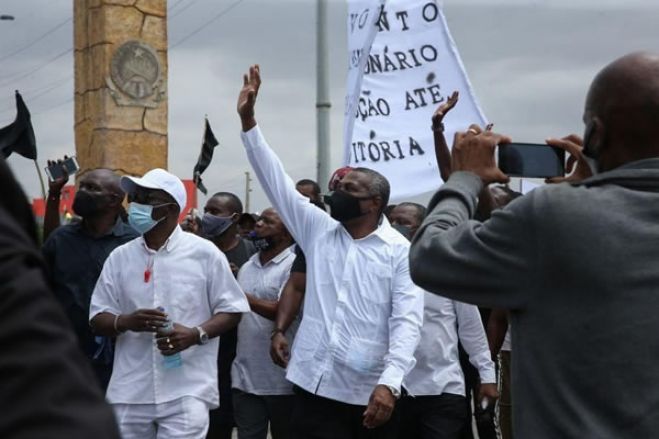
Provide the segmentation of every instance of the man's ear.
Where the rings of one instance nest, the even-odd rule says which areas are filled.
[[[597,117],[593,117],[587,126],[584,135],[584,154],[589,157],[596,159],[598,159],[605,147],[604,143],[605,135],[605,128],[602,120]]]
[[[369,208],[369,212],[381,212],[383,211],[385,207],[383,204],[382,198],[379,196],[375,196],[371,201],[372,204],[372,208]]]
[[[233,224],[237,224],[240,219],[241,215],[238,213],[234,212],[231,216],[231,219]]]

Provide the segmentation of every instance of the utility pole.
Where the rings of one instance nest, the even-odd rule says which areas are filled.
[[[250,172],[246,170],[245,175],[246,179],[245,192],[245,211],[246,213],[250,213],[250,193],[252,190],[250,187],[250,183],[252,180],[250,176]]]
[[[331,105],[329,94],[328,55],[327,24],[327,0],[316,0],[317,11],[317,70],[316,74],[317,78],[317,96],[316,100],[317,118],[317,172],[316,179],[322,190],[326,190],[329,178],[330,154],[330,111]]]

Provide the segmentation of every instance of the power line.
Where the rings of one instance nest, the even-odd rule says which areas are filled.
[[[194,4],[196,0],[188,0],[188,4],[187,4],[174,13],[170,18],[174,19],[173,18],[179,15],[184,11],[186,10]]]
[[[31,103],[37,100],[41,97],[47,94],[56,89],[68,84],[68,82],[72,79],[72,75],[66,78],[63,78],[50,84],[46,88],[42,87],[38,89],[33,90],[32,93],[37,90],[41,91],[35,94],[30,94],[31,92],[20,93]],[[0,110],[0,114],[4,114],[15,110],[15,105],[8,106],[4,109]]]
[[[26,50],[42,40],[68,23],[72,21],[72,17],[70,17],[65,20],[47,31],[43,34],[31,42],[24,46],[12,52],[0,57],[0,61],[3,61],[13,56]]]
[[[68,99],[55,105],[46,108],[31,114],[33,116],[41,115],[66,104],[72,102],[73,102],[74,98],[72,97]]]
[[[8,77],[2,78],[0,79],[7,79],[7,81],[0,83],[0,86],[4,86],[29,76],[44,68],[53,62],[72,52],[74,49],[70,48],[58,54],[44,63],[32,70],[28,70]]]
[[[208,21],[184,37],[178,40],[177,42],[170,46],[170,49],[174,48],[178,46],[200,32],[205,28],[229,12],[245,0],[238,0],[226,8],[222,10]]]
[[[168,8],[168,13],[171,13],[174,9],[178,8],[176,7],[184,1],[182,0],[178,0],[177,2],[172,5]]]

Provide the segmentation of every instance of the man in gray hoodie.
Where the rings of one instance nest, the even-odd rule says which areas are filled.
[[[574,136],[548,143],[568,150],[576,160],[576,170],[564,183],[537,189],[496,212],[484,224],[472,220],[480,191],[489,184],[509,180],[495,165],[494,153],[497,144],[510,142],[509,138],[472,125],[467,133],[457,133],[452,153],[453,174],[430,201],[429,214],[415,237],[410,254],[411,275],[415,283],[427,290],[460,301],[510,310],[515,348],[512,359],[515,437],[536,439],[575,438],[655,438],[659,425],[659,322],[659,149],[659,54],[637,53],[624,56],[604,68],[593,81],[586,100],[584,148]]]

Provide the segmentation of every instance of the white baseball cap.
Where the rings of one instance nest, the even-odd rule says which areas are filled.
[[[187,201],[187,196],[184,184],[178,177],[160,168],[156,168],[149,171],[141,177],[122,176],[120,184],[122,189],[129,195],[135,192],[136,186],[149,189],[160,189],[172,196],[179,206],[181,213],[184,209]]]

